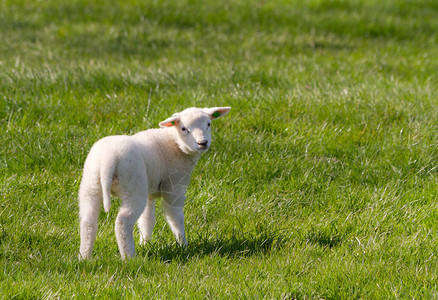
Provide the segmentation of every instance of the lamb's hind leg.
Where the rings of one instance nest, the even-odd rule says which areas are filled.
[[[135,254],[135,247],[133,235],[133,228],[139,217],[144,210],[146,205],[148,194],[148,187],[146,170],[137,163],[142,159],[134,156],[129,159],[124,160],[120,165],[118,172],[119,178],[119,183],[118,185],[119,193],[122,203],[116,220],[115,231],[119,249],[122,259],[129,257],[133,257]]]
[[[145,209],[138,220],[138,225],[140,233],[140,244],[144,245],[150,238],[151,237],[156,220],[155,213],[155,199],[149,197]]]
[[[119,249],[122,259],[124,259],[135,256],[135,247],[133,235],[133,229],[136,222],[144,208],[146,203],[146,197],[137,197],[135,198],[130,198],[130,201],[125,201],[120,208],[116,221],[115,226],[115,231]]]
[[[80,250],[79,259],[90,259],[92,255],[93,246],[96,238],[98,225],[98,217],[102,200],[102,196],[100,190],[94,189],[86,184],[82,184],[80,189],[79,198],[80,231],[81,242],[80,243]]]

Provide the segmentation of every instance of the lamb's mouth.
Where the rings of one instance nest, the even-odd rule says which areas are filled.
[[[199,152],[204,152],[208,150],[209,148],[209,146],[199,146],[198,149]]]
[[[197,141],[198,151],[205,151],[209,149],[209,142],[207,140],[203,140],[201,141]]]

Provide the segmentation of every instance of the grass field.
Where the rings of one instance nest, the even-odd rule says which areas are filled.
[[[233,1],[191,0],[111,1],[59,0],[55,1],[1,0],[0,13],[0,299],[113,298],[298,298],[339,299],[438,298],[438,3],[434,0],[383,0]],[[83,162],[92,144],[104,135],[129,134],[153,127],[176,111],[192,106],[233,106],[230,115],[214,123],[213,148],[198,162],[188,191],[185,213],[189,245],[187,249],[178,248],[159,208],[152,243],[136,248],[137,258],[121,262],[113,230],[118,203],[116,198],[110,214],[101,213],[93,260],[84,262],[77,260],[79,244],[77,196]]]

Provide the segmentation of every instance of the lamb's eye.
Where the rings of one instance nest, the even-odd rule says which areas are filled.
[[[187,131],[186,127],[182,127],[181,130],[183,131]]]
[[[209,122],[207,126],[210,127],[211,123]]]

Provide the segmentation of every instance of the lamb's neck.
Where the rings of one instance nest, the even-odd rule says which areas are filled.
[[[172,143],[172,148],[175,155],[178,159],[182,161],[190,167],[191,169],[195,167],[201,156],[201,153],[197,152],[192,152],[184,147],[180,141],[179,143],[179,137],[177,133],[173,130],[172,129],[174,128],[163,128],[163,130],[167,130],[170,135]]]

